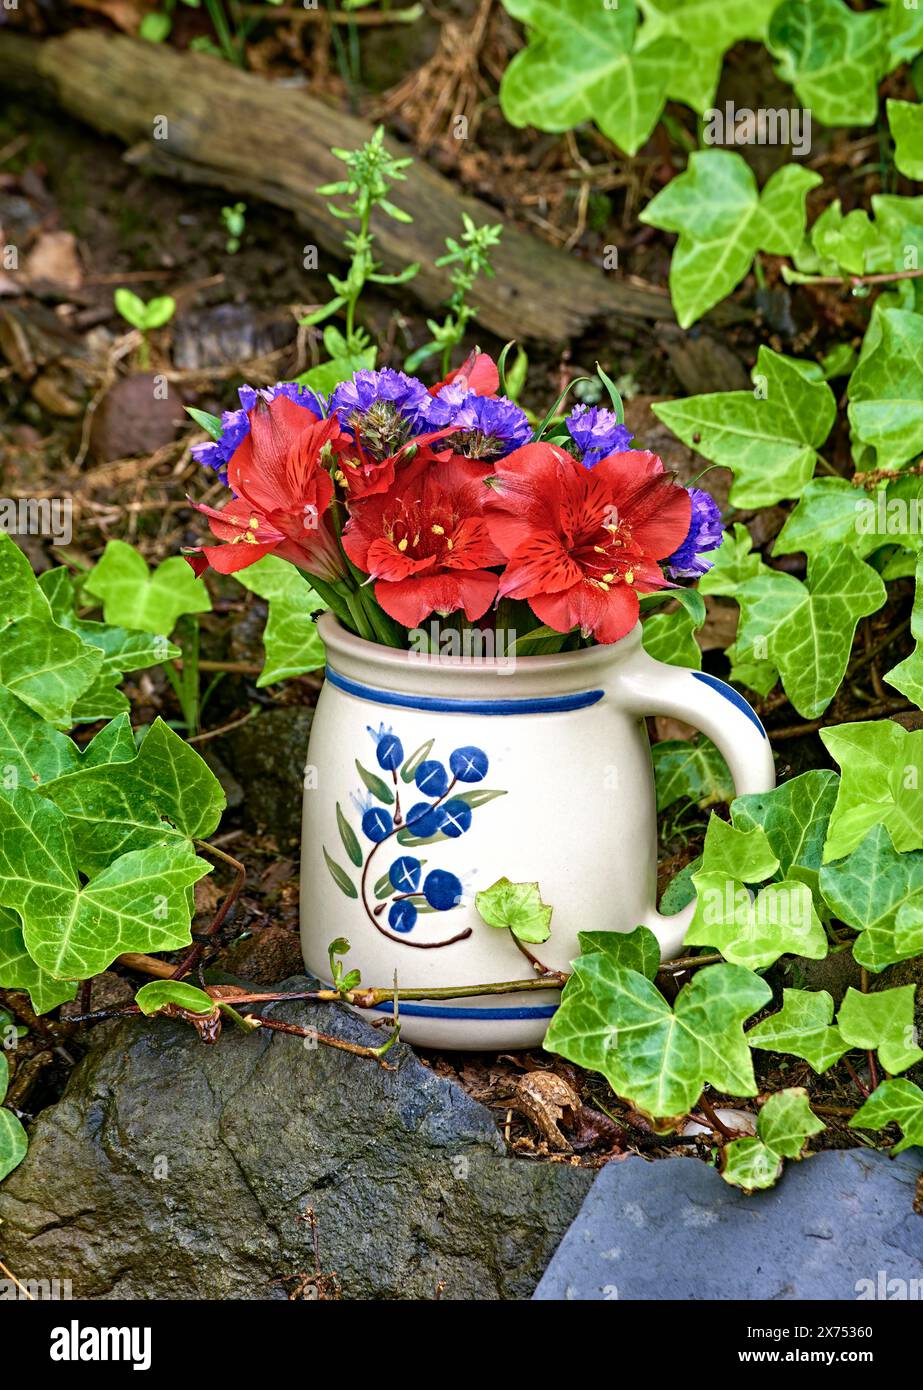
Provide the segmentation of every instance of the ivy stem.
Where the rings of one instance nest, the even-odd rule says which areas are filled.
[[[713,1129],[726,1140],[732,1140],[737,1136],[722,1121],[703,1093],[699,1100],[697,1108],[701,1111]]]
[[[208,926],[200,936],[207,939],[214,936],[223,923],[244,885],[246,877],[246,869],[243,863],[224,851],[204,841],[196,840],[195,844],[198,849],[223,861],[235,868],[235,880]],[[187,951],[173,971],[166,978],[177,979],[192,972],[203,953],[207,940],[199,940]]]

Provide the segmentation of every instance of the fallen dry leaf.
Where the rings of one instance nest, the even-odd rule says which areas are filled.
[[[46,282],[70,290],[75,290],[81,287],[83,275],[77,252],[76,239],[72,233],[65,231],[51,231],[42,233],[26,257],[23,268],[26,280],[31,284]]]
[[[578,1095],[564,1079],[549,1071],[533,1071],[519,1078],[514,1095],[509,1103],[534,1124],[552,1151],[567,1152],[571,1150],[571,1146],[560,1130],[562,1120],[570,1125],[581,1104]]]

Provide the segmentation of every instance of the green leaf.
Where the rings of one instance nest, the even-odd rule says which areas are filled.
[[[74,704],[83,692],[94,683],[102,667],[102,653],[48,619],[27,617],[9,622],[0,634],[0,683],[50,723],[66,726],[71,723]]]
[[[890,1124],[898,1124],[903,1132],[903,1136],[890,1152],[895,1154],[915,1145],[923,1146],[923,1090],[905,1078],[883,1081],[849,1121],[851,1128],[881,1129]]]
[[[503,0],[509,13],[528,27],[529,44],[514,56],[502,78],[499,97],[505,118],[515,126],[533,125],[543,130],[564,131],[591,119],[620,148],[632,156],[648,138],[662,111],[675,48],[673,41],[656,41],[646,48],[632,50],[637,22],[634,0],[622,0],[618,6],[589,11],[584,0]]]
[[[825,1125],[811,1110],[807,1092],[802,1088],[789,1088],[771,1095],[760,1112],[757,1122],[757,1136],[735,1140],[725,1145],[722,1154],[721,1173],[724,1180],[748,1192],[773,1186],[782,1172],[784,1158],[799,1160],[804,1156],[808,1137],[825,1129]]]
[[[184,406],[186,413],[216,441],[222,437],[223,429],[221,418],[197,408]]]
[[[343,814],[339,801],[336,805],[336,814],[341,840],[349,858],[355,866],[360,867],[363,863],[363,853],[356,834]]]
[[[325,847],[322,847],[325,860],[330,873],[337,885],[346,896],[354,899],[358,898],[358,890],[344,869],[332,859]]]
[[[649,928],[640,925],[631,932],[609,931],[578,932],[578,938],[581,956],[603,953],[618,967],[637,972],[652,981],[660,968],[661,954],[657,938]]]
[[[182,614],[211,611],[211,603],[204,582],[196,578],[189,564],[181,556],[173,556],[164,561],[151,573],[144,558],[131,546],[120,540],[110,540],[101,558],[84,582],[84,591],[103,601],[105,622],[168,637]]]
[[[80,766],[80,755],[72,740],[56,730],[43,718],[0,685],[0,792],[11,787],[35,787]]]
[[[294,380],[300,385],[307,386],[316,392],[326,396],[331,394],[336,386],[349,379],[359,370],[374,368],[378,349],[371,347],[362,351],[341,357],[336,357],[331,360],[309,369]],[[304,322],[311,323],[311,317]]]
[[[734,786],[723,757],[714,744],[701,734],[693,740],[665,740],[654,744],[651,751],[653,756],[658,812],[681,799],[692,801],[703,809],[717,803],[730,801],[734,793]]]
[[[131,761],[136,757],[137,749],[128,715],[121,715],[102,728],[86,747],[81,757],[81,766],[87,768],[106,764]]]
[[[137,993],[134,1000],[143,1014],[150,1016],[160,1012],[166,1005],[174,1005],[187,1011],[199,1014],[212,1014],[216,1008],[216,1003],[205,991],[181,981],[173,980],[157,980],[144,985]]]
[[[726,0],[718,7],[710,0],[639,0],[645,21],[639,33],[636,47],[642,49],[660,38],[673,40],[673,60],[668,96],[688,104],[700,114],[713,105],[725,52],[742,39],[765,39],[768,25],[776,0]]]
[[[846,546],[862,559],[881,546],[886,538],[880,535],[876,528],[876,505],[874,500],[843,478],[824,477],[813,479],[806,484],[797,506],[787,519],[774,544],[773,554],[802,552],[812,558],[837,547]]]
[[[10,1110],[0,1106],[0,1182],[24,1159],[28,1146],[28,1141],[24,1128],[16,1116]],[[0,1047],[0,1103],[5,1097],[8,1085],[9,1073],[8,1061],[4,1050]]]
[[[849,1049],[833,1021],[834,1003],[831,995],[826,991],[783,989],[783,1008],[749,1030],[746,1036],[750,1045],[759,1049],[793,1055],[805,1060],[817,1074],[827,1071]]]
[[[745,831],[761,826],[772,850],[779,860],[778,874],[782,878],[803,882],[816,894],[819,889],[819,874],[829,819],[838,794],[839,780],[831,770],[816,769],[781,784],[769,792],[747,794],[736,798],[730,807],[733,827]]]
[[[821,182],[820,176],[798,165],[786,165],[773,173],[760,194],[752,171],[739,152],[707,148],[691,153],[686,171],[672,179],[648,204],[640,216],[640,221],[680,235],[671,262],[669,283],[679,325],[684,329],[732,292],[747,273],[759,248],[778,255],[793,255],[804,236],[806,192]]]
[[[0,907],[0,989],[28,990],[33,1009],[40,1015],[75,997],[77,992],[76,982],[57,980],[33,961],[27,950],[19,917],[11,909]]]
[[[828,383],[811,378],[805,371],[807,364],[783,356],[761,346],[753,373],[756,391],[719,392],[653,405],[654,414],[687,444],[710,461],[730,468],[735,476],[729,500],[737,507],[754,508],[772,505],[785,498],[799,497],[809,481],[819,458],[817,451],[827,438],[836,417],[836,401]],[[721,592],[712,582],[703,592]]]
[[[0,903],[19,912],[26,948],[37,965],[59,979],[87,978],[106,969],[123,951],[165,951],[188,943],[191,915],[190,888],[210,870],[187,842],[164,844],[119,856],[82,888],[78,877],[76,852],[69,823],[64,813],[42,796],[16,790],[0,800]]]
[[[867,1050],[876,1049],[883,1069],[887,1072],[897,1073],[923,1059],[923,1050],[915,1042],[914,1012],[915,1008],[915,985],[911,984],[867,994],[849,987],[838,1012],[837,1025],[845,1041],[852,1046]]]
[[[923,555],[918,555],[915,564],[915,591],[911,619],[911,634],[915,642],[914,650],[908,657],[884,674],[884,679],[919,707],[923,708],[923,627]]]
[[[664,663],[700,670],[702,662],[702,654],[694,635],[697,625],[684,606],[668,613],[655,613],[645,618],[641,629],[643,646],[648,655]]]
[[[827,937],[814,909],[811,891],[805,884],[793,881],[773,883],[762,889],[753,902],[744,886],[724,875],[700,871],[692,876],[697,896],[694,918],[685,936],[685,944],[716,948],[730,962],[753,969],[765,968],[787,953],[810,959],[824,959],[828,950]]]
[[[515,937],[525,942],[538,944],[547,940],[551,934],[550,924],[553,908],[542,901],[538,882],[512,882],[506,877],[502,877],[487,889],[476,893],[476,907],[481,917],[489,926],[510,930]]]
[[[124,287],[115,289],[113,298],[116,310],[130,325],[140,330],[145,328],[145,303],[138,295]]]
[[[878,467],[898,467],[917,456],[923,448],[923,319],[920,315],[897,308],[879,308],[876,314],[878,337],[867,335],[860,361],[850,378],[848,414],[855,448],[858,443],[874,450]]]
[[[616,1093],[653,1118],[658,1131],[671,1128],[692,1109],[707,1083],[726,1094],[752,1097],[757,1091],[749,1047],[743,1033],[742,1022],[767,1004],[772,994],[768,985],[751,971],[725,963],[704,968],[679,993],[672,1009],[650,981],[636,971],[619,968],[606,955],[596,954],[578,959],[545,1039],[544,1047],[605,1076]]]
[[[321,668],[325,665],[325,649],[312,614],[328,607],[294,565],[275,556],[268,555],[253,565],[235,574],[235,578],[246,588],[270,603],[263,639],[266,654],[264,668],[256,684],[261,687]]]
[[[923,9],[909,5],[903,0],[891,0],[889,14],[889,57],[888,72],[901,63],[914,59],[923,49]]]
[[[430,739],[422,745],[404,761],[400,771],[401,779],[408,784],[413,781],[417,770],[422,763],[427,759],[435,741],[434,739]]]
[[[756,823],[752,828],[744,829],[729,824],[716,815],[709,818],[705,841],[701,872],[711,875],[717,874],[745,883],[759,883],[773,876],[779,867],[779,861],[762,825]]]
[[[48,797],[67,815],[76,846],[79,870],[92,875],[105,868],[115,855],[156,846],[207,838],[216,829],[226,799],[219,783],[201,757],[159,718],[150,728],[134,759],[82,767],[42,786],[42,797]]]
[[[382,778],[375,773],[367,769],[356,759],[355,766],[364,784],[376,799],[387,805],[394,803],[394,794]]]
[[[698,592],[704,595],[716,595],[735,597],[738,588],[749,579],[754,577],[764,569],[763,562],[758,553],[752,553],[753,541],[746,526],[740,523],[735,523],[732,531],[724,531],[722,543],[714,553],[713,566],[699,579]]]
[[[917,850],[901,854],[894,850],[889,833],[883,825],[876,825],[848,858],[823,866],[820,876],[821,891],[831,909],[840,919],[860,933],[853,946],[853,956],[858,963],[876,972],[891,964],[923,953],[923,918],[912,912],[899,921],[900,909],[923,892],[923,851]]]
[[[923,847],[923,731],[909,732],[891,720],[874,720],[847,724],[821,730],[820,735],[831,756],[839,763],[842,773],[837,801],[832,814],[824,851],[824,862],[841,858],[857,847],[872,826],[882,825],[887,828],[895,849],[901,851]]]
[[[877,84],[887,67],[888,16],[883,9],[858,14],[840,0],[786,0],[773,11],[766,45],[779,62],[779,77],[793,84],[801,103],[812,111],[816,119],[827,125],[867,125],[875,123],[878,111]]]
[[[809,562],[806,584],[789,574],[767,569],[740,587],[737,597],[742,611],[735,644],[727,650],[734,664],[732,678],[744,679],[743,671],[761,663],[779,671],[788,698],[802,717],[814,718],[823,712],[836,692],[845,673],[858,620],[878,610],[886,600],[886,587],[877,572],[847,549],[821,553]]]

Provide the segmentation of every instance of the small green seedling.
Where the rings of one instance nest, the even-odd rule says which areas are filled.
[[[130,325],[142,333],[142,342],[139,352],[139,363],[145,371],[150,362],[149,333],[167,324],[175,313],[176,303],[173,297],[168,295],[154,298],[146,302],[133,292],[125,287],[120,287],[114,291],[114,302],[116,310]]]

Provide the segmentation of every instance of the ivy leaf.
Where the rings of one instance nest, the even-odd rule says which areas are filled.
[[[731,815],[734,827],[744,831],[760,826],[764,831],[771,849],[779,861],[778,873],[782,878],[803,882],[816,894],[819,890],[819,874],[829,819],[837,796],[839,780],[831,770],[816,769],[781,784],[770,792],[743,795],[732,802]]]
[[[184,1010],[199,1014],[212,1014],[216,1007],[215,1001],[205,991],[181,981],[173,980],[157,980],[144,985],[137,993],[134,1000],[143,1014],[149,1016],[159,1013],[166,1005],[174,1005]]]
[[[104,869],[116,855],[151,847],[207,838],[216,828],[225,803],[224,792],[208,766],[184,740],[159,719],[150,728],[133,760],[83,766],[42,786],[42,797],[48,797],[67,815],[76,846],[79,869],[90,876]]]
[[[547,940],[551,934],[552,907],[542,902],[538,882],[512,882],[505,875],[488,888],[476,894],[476,907],[484,922],[496,928],[507,929],[521,941],[538,944]]]
[[[211,602],[204,582],[196,577],[186,560],[177,555],[164,560],[151,574],[144,558],[131,546],[121,540],[109,540],[102,556],[84,582],[83,590],[102,601],[106,623],[168,637],[182,614],[211,611]]]
[[[813,718],[822,713],[836,692],[845,672],[858,619],[877,611],[886,600],[886,589],[878,573],[847,549],[819,554],[809,562],[806,584],[791,575],[768,569],[742,585],[737,596],[742,610],[736,641],[729,651],[735,666],[732,676],[754,664],[777,668],[790,701],[804,718]]]
[[[673,1009],[644,975],[619,967],[604,954],[579,957],[545,1039],[544,1047],[605,1076],[616,1093],[653,1118],[657,1131],[670,1129],[693,1108],[707,1082],[726,1095],[751,1096],[757,1093],[750,1050],[743,1033],[743,1022],[771,999],[771,988],[754,973],[736,965],[720,964],[703,969],[679,991]]]
[[[903,1136],[890,1152],[895,1154],[915,1145],[923,1146],[923,1089],[904,1078],[883,1081],[849,1121],[851,1128],[880,1129],[892,1123],[900,1126]]]
[[[887,116],[895,147],[894,159],[897,169],[907,177],[918,181],[923,179],[923,108],[917,103],[887,99]]]
[[[907,5],[906,0],[890,0],[889,21],[889,64],[887,70],[891,70],[903,62],[913,60],[923,49],[923,11],[919,7],[913,8]]]
[[[24,618],[47,619],[51,616],[48,604],[40,589],[28,559],[4,529],[0,529],[0,632],[9,624]]]
[[[799,497],[810,479],[818,460],[818,450],[828,436],[836,416],[836,401],[829,385],[806,374],[806,364],[761,346],[752,376],[757,390],[713,393],[655,405],[653,411],[680,439],[712,462],[729,467],[735,475],[729,499],[735,507],[750,508],[766,507],[786,498]],[[711,583],[704,592],[721,592]]]
[[[820,735],[830,754],[840,765],[842,774],[836,803],[831,818],[824,850],[824,863],[841,858],[855,849],[872,826],[883,825],[888,829],[894,848],[899,851],[921,848],[923,842],[923,731],[910,732],[891,720],[876,720],[848,724],[821,730]]]
[[[49,724],[46,720],[0,685],[0,789],[8,789],[12,786],[33,787],[56,778],[80,765],[80,755],[72,740]]]
[[[851,1045],[865,1050],[876,1049],[883,1069],[891,1073],[897,1073],[923,1059],[923,1051],[914,1041],[915,984],[865,994],[849,986],[838,1013],[837,1025],[845,1041]]]
[[[923,953],[923,917],[915,914],[898,922],[899,910],[923,891],[923,851],[917,850],[901,854],[895,851],[887,828],[880,824],[871,829],[859,846],[845,859],[823,866],[820,876],[821,891],[832,911],[860,934],[853,946],[853,957],[859,964],[877,972],[894,963]]]
[[[913,652],[884,675],[884,679],[919,707],[923,708],[923,628],[923,555],[918,555],[915,565],[915,591],[911,619],[911,634],[916,643]]]
[[[0,1182],[24,1159],[28,1146],[26,1133],[21,1123],[12,1111],[0,1105]],[[9,1069],[5,1051],[0,1047],[0,1103],[5,1097],[8,1085]]]
[[[86,768],[113,763],[132,761],[138,752],[129,718],[127,714],[118,717],[103,727],[85,748],[81,756],[81,766]]]
[[[162,844],[119,856],[84,886],[80,885],[74,841],[66,815],[50,802],[27,791],[13,791],[0,801],[0,902],[20,914],[26,948],[37,965],[57,978],[87,978],[106,969],[119,954],[128,951],[161,951],[188,944],[191,915],[190,889],[211,867],[197,858],[189,842]]]
[[[805,884],[793,881],[769,884],[759,892],[754,902],[742,885],[723,875],[700,871],[692,876],[697,895],[695,914],[685,937],[685,945],[709,946],[720,951],[729,962],[753,969],[765,968],[787,953],[811,959],[824,959],[828,950],[827,937],[814,909],[811,891]]]
[[[652,981],[658,972],[661,962],[660,946],[655,935],[648,927],[640,926],[630,932],[610,931],[578,932],[578,938],[581,955],[601,953],[607,956],[616,966],[638,972]]]
[[[686,171],[672,179],[648,204],[640,216],[640,221],[680,235],[671,262],[669,281],[672,299],[680,327],[685,328],[729,294],[746,274],[759,248],[779,255],[793,255],[803,239],[805,224],[805,200],[808,190],[821,182],[820,176],[798,165],[786,165],[774,172],[760,194],[752,171],[739,152],[707,148],[691,153]]]
[[[783,989],[783,1008],[749,1030],[746,1036],[750,1045],[759,1049],[792,1055],[805,1060],[818,1075],[832,1067],[849,1048],[833,1022],[834,1003],[832,996],[826,991]]]
[[[885,539],[870,524],[874,518],[874,500],[866,497],[846,479],[826,477],[813,479],[807,483],[796,507],[787,519],[774,544],[773,553],[778,555],[802,552],[812,558],[843,545],[849,548],[860,558],[864,558],[880,547]]]
[[[633,0],[622,0],[618,6],[589,11],[584,0],[504,0],[505,9],[529,28],[529,44],[514,56],[503,75],[499,95],[504,116],[515,126],[533,125],[546,131],[564,131],[592,119],[611,140],[629,155],[634,155],[653,130],[663,108],[674,52],[673,42],[657,41],[642,50],[633,50],[638,15]]]
[[[665,663],[697,670],[701,670],[702,654],[694,635],[696,625],[686,608],[681,607],[669,613],[655,613],[644,619],[641,630],[644,649],[653,658]]]
[[[742,883],[760,883],[773,876],[779,868],[779,862],[763,826],[758,824],[746,830],[732,825],[713,815],[709,820],[704,846],[701,872],[711,875],[722,875]]]
[[[99,649],[103,654],[103,662],[96,681],[101,691],[118,684],[125,673],[144,669],[181,656],[180,648],[169,642],[165,637],[81,618],[77,614],[75,604],[75,587],[66,569],[60,567],[44,573],[39,579],[39,584],[49,603],[54,620],[61,626],[74,633],[86,643]],[[83,704],[92,693],[92,686],[81,698],[79,704]],[[94,714],[85,714],[84,718],[99,717]],[[126,709],[128,701],[119,695]]]
[[[327,607],[295,566],[270,554],[248,568],[235,573],[235,578],[246,588],[269,602],[269,609],[263,640],[265,651],[264,667],[256,686],[262,687],[322,668],[325,663],[324,645],[311,614]]]
[[[692,801],[702,809],[718,803],[730,801],[734,793],[734,786],[723,757],[714,744],[703,735],[693,740],[665,740],[654,744],[651,751],[653,756],[658,812],[681,799]]]
[[[877,336],[867,335],[859,362],[850,379],[848,414],[854,442],[874,449],[878,467],[898,467],[917,456],[923,448],[923,318],[918,314],[895,308],[878,308],[875,317],[878,327]]]
[[[24,990],[28,991],[33,1009],[39,1015],[47,1012],[62,1003],[73,999],[77,992],[77,982],[63,981],[55,978],[33,961],[27,950],[19,917],[10,909],[0,906],[0,988]]]
[[[26,617],[9,622],[0,635],[0,683],[43,718],[56,725],[69,725],[75,701],[96,680],[102,665],[101,653],[47,618]]]
[[[785,0],[774,11],[769,26],[767,46],[779,63],[778,76],[793,85],[801,102],[825,125],[867,125],[875,123],[878,111],[877,82],[887,69],[888,16],[883,9],[858,14],[840,0]]]
[[[699,594],[735,597],[737,590],[743,583],[759,574],[764,567],[760,555],[752,551],[753,541],[746,526],[741,523],[735,523],[732,531],[724,531],[722,543],[715,552],[713,566],[699,579],[698,590]]]
[[[768,25],[776,0],[728,0],[718,8],[709,0],[639,0],[645,21],[639,32],[636,53],[660,38],[672,39],[675,60],[667,94],[674,99],[684,102],[700,113],[713,105],[725,52],[742,39],[765,39]],[[691,53],[695,53],[695,62],[688,61]]]
[[[725,1145],[722,1152],[721,1173],[724,1180],[748,1192],[773,1186],[781,1174],[784,1158],[798,1160],[804,1156],[807,1140],[811,1135],[824,1130],[825,1124],[811,1112],[807,1092],[802,1088],[788,1088],[771,1096],[761,1110],[757,1122],[757,1136],[735,1140]]]

